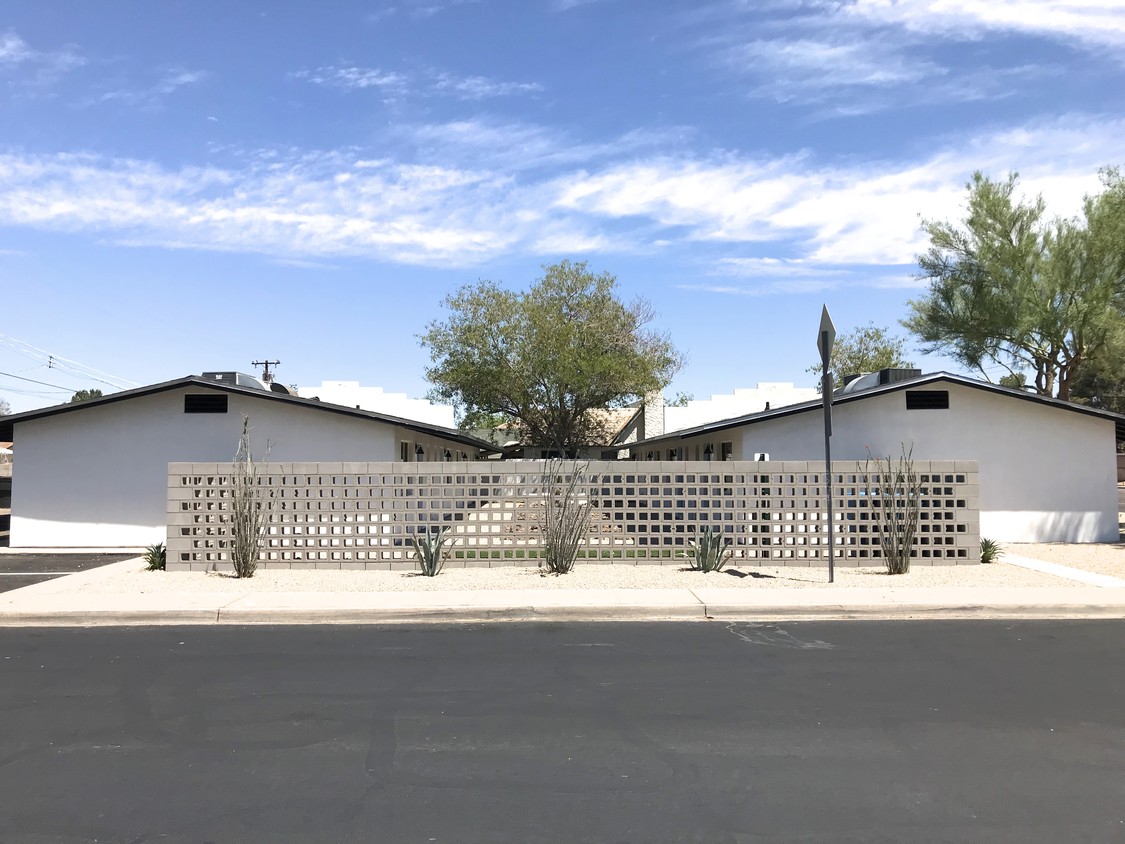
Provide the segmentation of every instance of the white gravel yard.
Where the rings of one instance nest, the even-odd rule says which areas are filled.
[[[121,565],[103,577],[67,585],[65,577],[56,583],[58,594],[229,593],[263,592],[282,593],[406,592],[530,589],[611,589],[686,588],[781,589],[826,587],[828,570],[820,568],[771,567],[749,568],[734,566],[719,572],[705,574],[670,566],[577,565],[571,573],[563,576],[544,575],[534,568],[512,567],[491,568],[447,568],[433,579],[409,572],[317,570],[259,570],[253,578],[240,580],[221,573],[147,572],[138,560],[134,567]],[[914,566],[907,575],[889,576],[877,568],[836,568],[835,588],[880,587],[1068,587],[1081,585],[1074,581],[1001,563],[989,565],[949,566]]]
[[[1125,544],[1011,544],[1004,546],[1004,550],[1008,553],[1076,568],[1089,572],[1125,579]]]

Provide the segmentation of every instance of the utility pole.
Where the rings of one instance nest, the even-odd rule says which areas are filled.
[[[281,362],[278,360],[267,360],[260,361],[256,360],[252,362],[252,366],[263,366],[262,380],[267,384],[272,383],[274,375],[270,371],[270,366],[279,366]]]

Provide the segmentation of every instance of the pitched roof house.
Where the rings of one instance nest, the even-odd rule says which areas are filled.
[[[230,462],[237,448],[244,414],[250,420],[253,451],[262,458],[269,443],[269,460],[283,462],[403,461],[471,460],[498,450],[495,446],[457,430],[295,396],[267,387],[251,377],[233,373],[204,373],[94,399],[0,417],[0,440],[13,440],[14,463],[10,544],[14,547],[135,546],[161,541],[165,535],[168,462]]]
[[[918,459],[962,459],[979,461],[981,536],[1008,542],[1031,541],[1109,542],[1119,539],[1115,444],[1125,439],[1125,416],[1011,389],[948,373],[938,373],[836,394],[832,403],[832,459],[851,462],[898,454],[904,446]],[[823,402],[816,400],[710,423],[647,439],[631,446],[630,453],[636,459],[824,460]]]

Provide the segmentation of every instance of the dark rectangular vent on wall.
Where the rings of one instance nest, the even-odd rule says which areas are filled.
[[[184,399],[184,413],[228,413],[228,396],[224,394],[207,393],[209,394],[185,394]]]
[[[914,390],[906,392],[906,406],[908,410],[931,409],[949,409],[949,395],[947,390]]]

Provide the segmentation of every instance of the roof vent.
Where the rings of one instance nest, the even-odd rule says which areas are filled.
[[[202,372],[202,379],[218,382],[225,385],[256,389],[266,391],[270,389],[266,384],[254,376],[234,371]]]
[[[842,394],[850,394],[889,384],[898,383],[915,379],[922,375],[921,370],[910,368],[885,368],[879,371],[861,375],[846,376],[844,385],[837,393]]]

